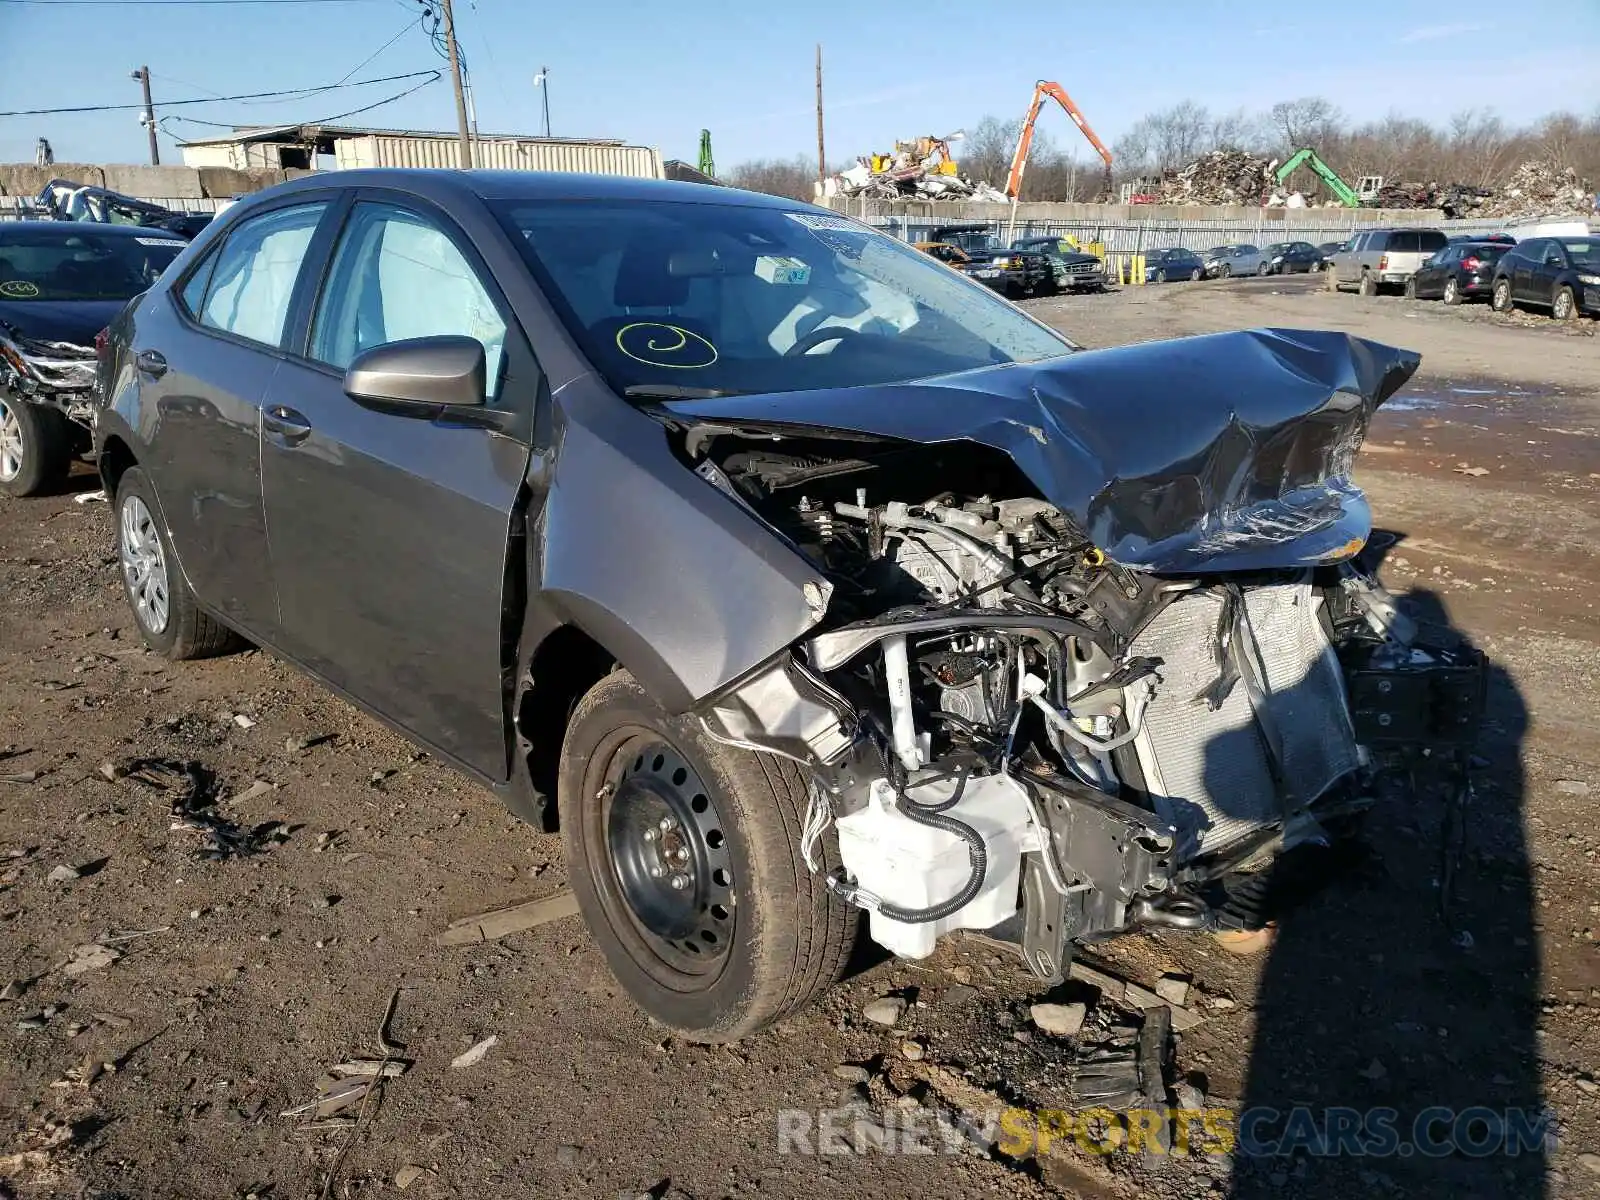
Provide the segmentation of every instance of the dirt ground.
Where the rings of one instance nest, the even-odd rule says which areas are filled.
[[[1067,1137],[1046,1154],[938,1135],[932,1117],[1069,1106],[1075,1048],[1135,1028],[1138,1010],[1074,981],[1049,999],[1090,1005],[1078,1038],[1048,1036],[1029,1020],[1041,989],[1014,961],[970,940],[916,965],[872,958],[810,1013],[730,1049],[667,1040],[628,1004],[576,918],[477,946],[435,942],[451,920],[555,892],[565,883],[557,841],[516,822],[493,799],[261,652],[174,666],[142,652],[116,578],[108,508],[70,496],[0,504],[0,1153],[0,1196],[294,1198],[410,1194],[422,1197],[651,1197],[1278,1196],[1530,1197],[1600,1195],[1600,953],[1597,949],[1600,654],[1600,348],[1596,327],[1316,291],[1315,281],[1247,280],[1031,302],[1032,311],[1092,346],[1266,324],[1342,329],[1422,352],[1422,373],[1378,418],[1357,467],[1381,527],[1396,534],[1382,572],[1411,609],[1462,631],[1496,664],[1449,912],[1440,916],[1442,802],[1420,792],[1372,817],[1360,852],[1323,891],[1287,917],[1269,953],[1239,959],[1198,934],[1141,933],[1092,947],[1093,962],[1150,987],[1167,971],[1193,976],[1176,1061],[1182,1099],[1230,1111],[1391,1107],[1406,1131],[1419,1111],[1554,1112],[1553,1138],[1514,1154],[1465,1148],[1373,1155],[1087,1154]],[[199,762],[216,779],[219,815],[260,844],[256,854],[201,858],[206,834],[172,818],[177,778],[102,769],[130,758]],[[334,1063],[386,1057],[377,1039],[393,996],[387,1036],[410,1067],[329,1129],[296,1110]],[[814,1132],[841,1108],[857,1118],[843,1154],[779,1154],[782,1110]],[[889,1153],[867,1133],[896,1125],[931,1130],[932,1153]],[[892,992],[911,1003],[893,1032],[864,1019],[863,1005]],[[489,1036],[498,1040],[474,1066],[450,1063]]]

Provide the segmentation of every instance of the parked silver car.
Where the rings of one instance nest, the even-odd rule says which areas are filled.
[[[1213,248],[1205,253],[1205,273],[1208,278],[1224,278],[1241,275],[1253,275],[1263,273],[1262,266],[1266,261],[1260,248],[1250,244],[1232,244]]]
[[[1383,287],[1403,288],[1406,282],[1432,255],[1445,248],[1448,243],[1447,234],[1435,229],[1410,228],[1406,229],[1382,229],[1360,232],[1346,243],[1332,258],[1331,281],[1336,291],[1354,287],[1363,295],[1374,295]]]

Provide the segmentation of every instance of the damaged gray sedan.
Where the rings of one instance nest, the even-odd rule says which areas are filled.
[[[921,958],[962,930],[1010,943],[1042,980],[1061,979],[1076,943],[1152,924],[1205,931],[1249,926],[1252,888],[1285,853],[1335,837],[1425,758],[1454,762],[1479,720],[1482,668],[1471,650],[1430,639],[1380,589],[1362,556],[1372,518],[1349,473],[1373,412],[1417,369],[1416,355],[1337,334],[1262,330],[1089,352],[904,245],[840,216],[766,196],[648,181],[497,173],[364,172],[296,181],[231,209],[114,328],[98,437],[130,603],[147,643],[177,659],[220,651],[239,635],[267,646],[498,792],[520,816],[561,829],[581,910],[618,979],[651,1017],[698,1040],[734,1039],[799,1009],[840,976],[863,912],[872,938],[898,955]]]

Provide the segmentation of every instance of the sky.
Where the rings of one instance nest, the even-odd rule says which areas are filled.
[[[828,159],[832,165],[913,136],[946,134],[990,115],[1021,116],[1037,77],[1059,81],[1108,144],[1145,113],[1190,98],[1216,111],[1263,110],[1278,100],[1322,94],[1359,122],[1396,112],[1440,122],[1465,107],[1491,108],[1516,125],[1556,109],[1600,111],[1600,0],[1350,0],[1321,4],[1261,4],[1243,0],[1022,0],[988,6],[965,0],[827,0],[739,5],[725,0],[558,0],[454,0],[482,133],[538,135],[543,125],[538,73],[547,66],[552,130],[558,136],[619,138],[694,162],[701,128],[711,129],[719,170],[752,158],[815,156],[814,46],[823,44]],[[162,132],[162,162],[180,162],[176,141],[224,132],[192,121],[264,125],[322,120],[390,97],[418,81],[401,81],[280,100],[165,106],[162,102],[313,87],[444,68],[429,39],[414,24],[421,0],[330,0],[219,4],[0,0],[0,110],[138,103],[139,88],[129,72],[148,63]],[[37,137],[49,138],[58,162],[145,162],[149,151],[135,111],[0,117],[0,162],[32,161]],[[342,119],[346,124],[453,131],[455,114],[447,77],[389,105]],[[1085,159],[1091,152],[1059,112],[1047,112],[1040,124],[1056,144]]]

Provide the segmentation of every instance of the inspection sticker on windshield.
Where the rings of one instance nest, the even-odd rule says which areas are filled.
[[[30,281],[14,280],[0,281],[0,296],[11,298],[32,298],[39,296],[39,287]]]
[[[800,260],[792,257],[763,255],[756,258],[755,273],[757,277],[769,283],[789,285],[804,285],[809,282],[811,267]]]
[[[863,233],[867,231],[854,221],[846,218],[823,214],[815,214],[789,211],[785,213],[788,218],[812,230],[825,230],[839,232]]]

